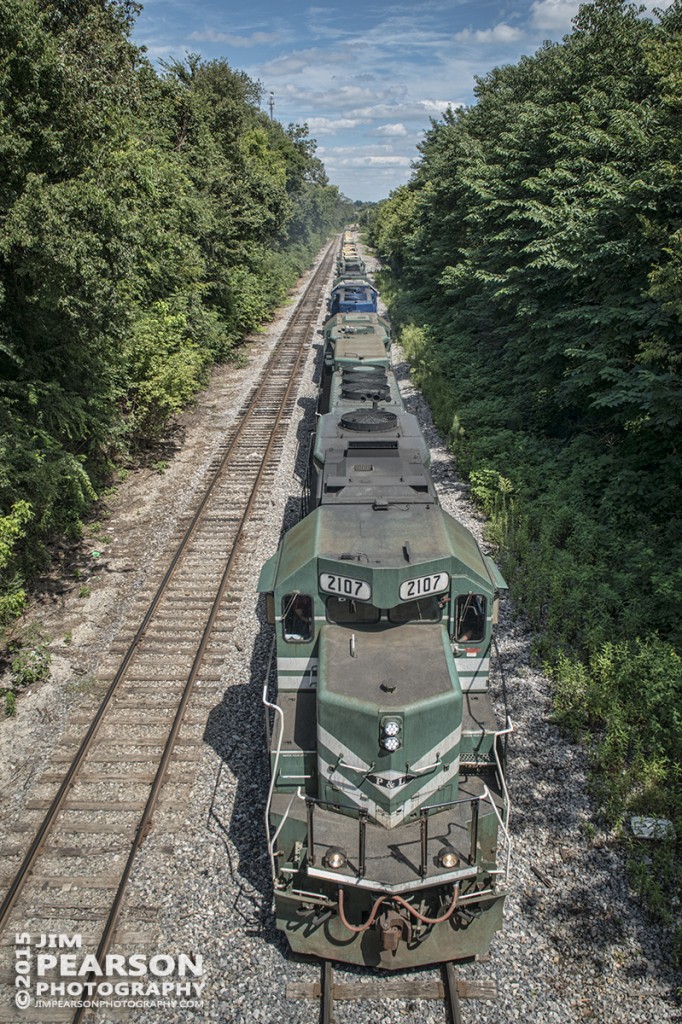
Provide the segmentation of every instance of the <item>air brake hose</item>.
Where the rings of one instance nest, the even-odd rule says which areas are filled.
[[[343,888],[339,887],[338,909],[340,918],[345,927],[352,932],[359,933],[366,931],[373,923],[377,912],[380,906],[384,901],[386,897],[381,895],[375,902],[368,920],[363,926],[354,926],[349,923],[346,918],[344,908],[344,892]]]
[[[342,922],[347,929],[355,933],[361,933],[370,928],[374,922],[379,907],[385,900],[393,900],[406,908],[410,913],[422,923],[433,925],[442,923],[451,917],[457,906],[459,894],[459,885],[455,885],[452,902],[445,914],[437,918],[429,918],[419,913],[405,900],[401,897],[396,895],[383,895],[375,901],[368,921],[362,926],[353,926],[346,919],[344,907],[344,890],[340,886],[338,892],[338,911]]]

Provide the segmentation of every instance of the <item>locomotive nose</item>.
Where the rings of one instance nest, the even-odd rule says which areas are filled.
[[[321,799],[354,809],[365,808],[370,819],[392,829],[411,816],[427,801],[456,799],[462,715],[462,696],[446,632],[441,625],[426,629],[417,625],[401,627],[411,655],[424,671],[417,677],[405,674],[404,648],[387,646],[383,632],[358,632],[354,657],[349,653],[348,629],[327,624],[320,630],[320,664],[317,701],[318,727],[318,763]],[[372,669],[380,663],[382,671],[378,678]]]

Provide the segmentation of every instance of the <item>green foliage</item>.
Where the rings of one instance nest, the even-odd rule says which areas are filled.
[[[0,622],[22,609],[25,579],[46,563],[45,543],[63,531],[76,535],[97,491],[129,449],[158,438],[176,412],[198,392],[212,363],[232,356],[242,339],[268,316],[329,233],[343,222],[349,205],[328,182],[305,126],[282,127],[259,110],[261,86],[223,61],[204,62],[195,53],[156,72],[129,36],[139,6],[130,0],[3,0],[0,60],[0,564],[5,582],[0,601]]]
[[[32,685],[38,684],[45,681],[49,677],[50,663],[50,657],[47,647],[49,639],[33,628],[29,628],[10,641],[8,648],[10,667],[10,676],[14,692]]]
[[[414,178],[381,206],[370,237],[394,271],[389,290],[391,314],[435,416],[484,510],[518,606],[536,633],[536,653],[556,672],[556,713],[560,720],[586,739],[594,753],[595,789],[613,822],[636,810],[672,818],[682,836],[679,765],[680,645],[682,638],[682,521],[679,515],[679,429],[682,416],[682,146],[678,129],[682,102],[682,24],[679,2],[651,19],[621,0],[599,0],[581,7],[570,36],[478,81],[476,106],[447,114],[426,133]],[[679,860],[677,848],[667,870],[679,889]],[[656,905],[654,873],[642,888]]]
[[[126,349],[126,361],[132,384],[127,397],[129,421],[134,422],[136,432],[147,439],[159,436],[171,415],[179,410],[195,395],[204,379],[209,354],[192,342],[186,311],[172,312],[169,303],[158,301],[146,310],[140,311]]]
[[[16,544],[25,534],[24,528],[33,515],[30,504],[25,501],[18,501],[13,505],[9,515],[0,517],[0,571],[3,581],[0,593],[0,626],[6,625],[20,614],[25,604],[26,594],[20,583],[20,577],[17,571],[12,572],[13,563],[16,567]]]
[[[22,689],[47,681],[50,673],[50,656],[46,646],[50,639],[32,625],[20,631],[12,633],[6,643],[3,655],[9,679],[9,685],[0,690],[0,698],[4,699],[6,716],[13,716],[16,712],[16,697]]]

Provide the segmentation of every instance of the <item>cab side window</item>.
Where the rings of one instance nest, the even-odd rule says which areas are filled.
[[[314,621],[312,596],[300,594],[290,594],[284,596],[282,600],[282,614],[284,639],[289,642],[308,642],[313,638]]]
[[[480,642],[485,638],[487,601],[484,595],[476,594],[458,595],[455,604],[455,629],[454,638],[456,642]]]

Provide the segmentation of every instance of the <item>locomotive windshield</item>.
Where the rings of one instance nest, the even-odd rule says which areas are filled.
[[[395,624],[411,622],[436,622],[441,620],[441,606],[435,595],[423,598],[403,603],[388,610],[389,621]]]
[[[327,599],[326,608],[328,621],[335,624],[374,625],[381,623],[385,626],[424,622],[439,622],[442,614],[441,604],[435,596],[402,603],[389,609],[381,609],[370,603],[339,597],[331,597]]]
[[[353,623],[358,624],[374,624],[380,621],[382,611],[369,602],[363,602],[341,597],[329,597],[326,604],[327,617],[330,622],[337,624]]]

